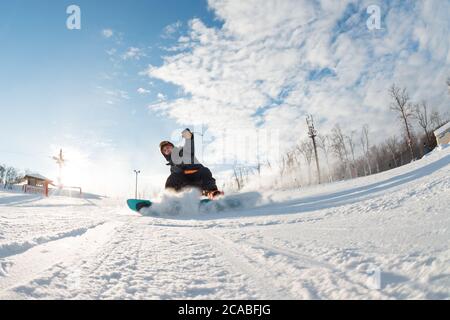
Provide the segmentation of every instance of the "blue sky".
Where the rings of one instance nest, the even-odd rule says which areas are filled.
[[[448,96],[445,81],[450,74],[449,34],[450,22],[446,14],[450,8],[450,0],[431,0],[424,2],[389,0],[378,1],[354,0],[331,1],[323,0],[202,0],[176,1],[138,0],[126,1],[96,0],[64,1],[60,0],[32,1],[17,0],[0,2],[0,103],[1,117],[0,162],[56,178],[57,169],[50,156],[63,147],[69,160],[65,173],[67,182],[98,193],[125,194],[133,191],[133,168],[142,169],[143,185],[150,189],[161,189],[168,171],[158,150],[160,140],[172,138],[179,143],[178,131],[187,126],[205,126],[208,130],[206,140],[215,142],[205,146],[205,163],[216,171],[228,168],[237,161],[250,162],[255,159],[255,143],[249,142],[257,131],[279,137],[278,144],[258,146],[258,152],[266,154],[291,147],[306,137],[304,114],[313,113],[322,133],[327,133],[337,122],[348,132],[360,132],[362,125],[369,122],[374,141],[384,139],[385,133],[402,134],[395,118],[388,110],[389,100],[386,89],[394,82],[408,89],[414,102],[426,99],[433,108],[442,112],[448,111]],[[81,30],[68,30],[66,8],[74,3],[81,8]],[[367,29],[367,6],[377,4],[381,11],[381,29]]]
[[[184,25],[194,16],[210,23],[215,23],[205,1],[75,1],[81,9],[82,30],[70,30],[66,29],[66,9],[73,1],[49,0],[45,1],[1,1],[0,6],[0,39],[2,46],[0,65],[0,82],[3,137],[0,141],[1,162],[55,177],[55,166],[49,158],[53,149],[64,148],[77,159],[87,157],[94,163],[98,154],[112,159],[123,157],[130,168],[139,167],[148,176],[158,173],[167,174],[167,170],[157,151],[159,141],[170,136],[173,130],[179,127],[174,121],[149,111],[146,105],[158,99],[158,92],[168,96],[174,92],[174,87],[138,74],[149,64],[161,64],[163,52],[159,47],[168,46],[173,39],[162,36],[166,26],[179,21]],[[134,59],[112,61],[107,51],[115,49],[117,57],[124,54],[132,47],[139,48],[145,56],[138,60]],[[102,34],[103,30],[112,30],[113,36],[107,38]],[[144,95],[138,93],[137,88],[144,88],[150,92]],[[85,182],[72,177],[73,184]],[[116,97],[121,91],[126,98]]]

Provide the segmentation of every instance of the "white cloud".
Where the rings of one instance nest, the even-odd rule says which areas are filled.
[[[149,92],[151,91],[143,88],[138,88],[137,91],[139,94],[144,95],[151,93]]]
[[[106,96],[106,103],[110,105],[115,105],[119,103],[120,103],[121,100],[128,100],[131,98],[130,97],[126,91],[122,90],[104,90],[103,92]]]
[[[369,31],[366,27],[366,9],[370,1],[342,1],[322,0],[318,2],[302,0],[268,1],[209,0],[209,6],[223,23],[221,28],[208,27],[199,19],[190,20],[188,36],[179,39],[178,45],[190,48],[165,57],[162,66],[149,66],[145,74],[180,87],[184,95],[173,100],[163,100],[151,106],[183,124],[207,124],[212,133],[218,135],[223,129],[262,128],[281,128],[286,131],[286,145],[297,142],[304,133],[304,115],[311,112],[320,124],[318,129],[325,133],[338,122],[343,128],[360,130],[364,123],[370,123],[373,133],[399,133],[395,118],[388,109],[388,88],[394,82],[408,89],[414,99],[428,99],[431,105],[442,110],[449,107],[445,80],[450,74],[450,43],[449,39],[450,21],[446,16],[450,9],[450,2],[435,0],[398,5],[390,7],[382,2],[382,11],[385,15],[381,30]]]
[[[146,55],[145,54],[141,49],[135,47],[131,47],[122,55],[122,59],[125,60],[139,60]]]
[[[167,98],[164,94],[160,93],[159,94],[158,92],[157,97],[160,102],[166,101],[167,99]]]
[[[162,38],[168,39],[169,38],[173,38],[174,34],[175,34],[180,30],[183,25],[181,21],[177,21],[167,26],[163,29]]]
[[[111,49],[110,49],[106,51],[107,55],[111,56],[115,55],[115,54],[117,51],[117,49],[113,48]]]
[[[103,29],[102,32],[103,37],[107,38],[111,38],[114,34],[114,31],[111,29]]]

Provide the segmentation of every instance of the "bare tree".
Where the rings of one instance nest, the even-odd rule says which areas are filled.
[[[346,139],[348,143],[352,157],[351,168],[351,172],[352,178],[356,177],[355,166],[355,146],[354,139],[353,137],[355,132],[353,131],[350,133],[351,134],[346,136]]]
[[[313,156],[314,148],[311,142],[309,141],[303,141],[297,148],[297,149],[303,156],[308,167],[308,179],[310,185],[311,183],[311,164]]]
[[[267,168],[271,169],[272,167],[272,165],[269,159],[266,159],[266,164]]]
[[[379,147],[377,145],[373,145],[370,150],[370,151],[375,157],[375,161],[377,173],[379,173],[381,168],[380,169],[380,165],[381,155]]]
[[[393,101],[390,106],[390,110],[397,112],[404,125],[406,133],[407,141],[412,161],[414,158],[414,153],[412,144],[413,142],[412,138],[410,122],[410,118],[414,116],[412,104],[410,102],[410,98],[405,88],[402,89],[393,84],[389,91]]]
[[[233,169],[234,169],[234,177],[239,191],[240,190],[243,186],[242,168],[239,167],[235,165]]]
[[[441,115],[438,110],[433,110],[430,116],[430,120],[433,130],[434,130],[441,126],[445,123]]]
[[[329,180],[331,183],[333,180],[331,172],[330,164],[329,160],[330,146],[330,139],[329,135],[318,135],[317,145],[323,152],[326,160],[328,172]]]
[[[449,79],[448,77],[446,83],[450,94],[450,76]]]
[[[260,150],[260,144],[259,133],[257,130],[256,134],[257,144],[256,148],[257,158],[257,166],[256,168],[258,172],[258,175],[261,176],[261,167]]]
[[[297,148],[288,152],[282,157],[280,167],[280,178],[281,184],[286,183],[285,177],[287,177],[289,181],[294,182],[296,187],[301,187],[301,177],[298,177],[294,174],[298,173],[302,174],[301,173],[301,164],[298,152]]]
[[[295,150],[287,152],[283,157],[282,157],[280,169],[280,173],[282,178],[286,176],[286,174],[288,174],[292,172],[295,168],[300,168],[301,166]]]
[[[418,123],[420,126],[424,131],[426,136],[426,140],[429,146],[431,145],[429,131],[430,123],[431,123],[430,119],[428,115],[428,106],[426,102],[427,101],[422,101],[422,103],[420,104],[416,104],[414,109],[415,113],[415,118],[417,119]]]
[[[294,151],[290,151],[292,152],[288,152],[286,156],[287,158],[287,167],[290,169],[294,168],[297,161],[296,160],[296,156]]]
[[[398,148],[399,144],[398,140],[396,136],[391,136],[393,137],[388,138],[386,142],[387,147],[393,159],[395,167],[397,167],[398,166],[396,156],[397,151],[398,153]]]
[[[345,138],[345,137],[339,125],[336,125],[332,130],[332,137],[331,135],[332,143],[332,149],[335,154],[338,158],[343,166],[344,176],[345,178],[346,173],[348,170],[348,164],[349,160],[348,151],[346,147]]]
[[[19,182],[21,178],[19,172],[13,167],[7,167],[6,169],[5,167],[5,171],[4,176],[5,174],[4,183],[4,188],[7,188],[8,186],[13,184]]]
[[[0,165],[0,184],[2,184],[4,180],[5,176],[6,166],[4,165]]]
[[[286,157],[285,155],[281,157],[281,161],[279,170],[281,178],[282,177],[283,177],[286,171],[287,167],[287,155]]]
[[[369,173],[371,176],[372,172],[370,161],[370,156],[369,152],[370,148],[369,139],[369,126],[366,124],[362,127],[361,143],[364,155],[366,159],[368,167]]]

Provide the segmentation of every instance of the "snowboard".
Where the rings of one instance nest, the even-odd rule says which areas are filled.
[[[153,205],[152,201],[148,200],[136,199],[128,199],[127,202],[128,207],[132,210],[139,213],[141,209],[145,208],[149,208]],[[200,201],[200,205],[204,205],[214,200],[206,199],[201,199]]]
[[[136,199],[128,199],[127,202],[128,207],[132,210],[136,212],[138,212],[142,209],[151,207],[153,203],[152,202],[148,200]]]

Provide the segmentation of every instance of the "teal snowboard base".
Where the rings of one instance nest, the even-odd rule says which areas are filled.
[[[136,212],[138,212],[142,209],[144,208],[148,208],[152,206],[152,202],[147,200],[132,199],[128,199],[127,202],[128,207],[132,210]]]
[[[149,208],[151,207],[153,203],[152,202],[148,200],[134,199],[128,199],[127,202],[128,207],[132,210],[139,213],[141,209],[145,208]],[[203,199],[201,200],[200,201],[200,205],[202,205],[210,202],[213,200],[207,199]]]

